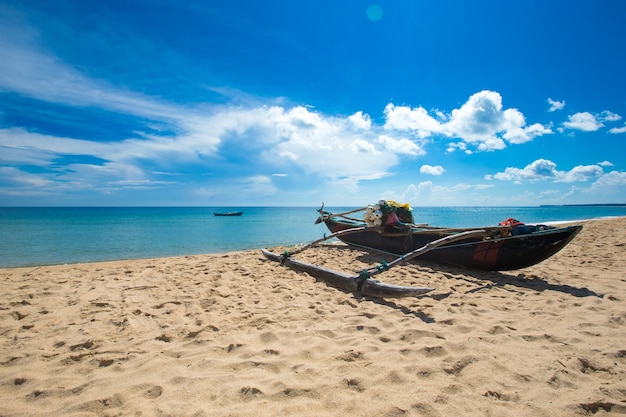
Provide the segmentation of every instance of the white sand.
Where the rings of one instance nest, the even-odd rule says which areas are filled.
[[[626,415],[626,218],[590,221],[572,243],[551,259],[525,270],[498,273],[414,263],[393,269],[376,277],[384,282],[435,287],[435,291],[424,297],[382,301],[364,300],[264,259],[259,250],[213,255],[28,268],[0,269],[0,416],[535,416]],[[349,272],[374,259],[341,245],[310,249],[296,258]]]

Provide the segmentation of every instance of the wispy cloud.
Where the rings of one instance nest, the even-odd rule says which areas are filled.
[[[39,100],[71,106],[86,107],[91,106],[133,115],[168,120],[182,116],[184,112],[182,108],[169,104],[162,103],[155,99],[146,97],[131,91],[127,91],[116,88],[103,81],[95,80],[85,75],[74,68],[63,63],[59,59],[40,50],[35,45],[16,43],[12,42],[12,38],[3,36],[0,40],[0,55],[4,57],[0,62],[0,91],[8,91]]]

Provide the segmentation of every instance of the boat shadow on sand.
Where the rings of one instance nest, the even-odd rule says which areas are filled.
[[[530,276],[516,271],[487,271],[454,266],[416,259],[408,260],[407,264],[429,269],[433,272],[442,273],[446,278],[466,281],[478,286],[466,292],[473,293],[495,287],[508,290],[507,286],[533,290],[538,292],[551,291],[561,292],[576,297],[596,297],[603,298],[604,296],[593,291],[585,287],[581,288],[562,284],[553,284],[542,278],[534,276]],[[366,253],[355,258],[366,263],[371,263],[375,258],[380,263],[382,260],[380,255]],[[424,297],[443,299],[448,297],[440,294],[436,295],[431,295],[425,294]],[[393,259],[393,256],[385,255],[386,260]],[[384,279],[384,272],[379,278],[382,282]],[[423,271],[423,273],[428,273],[428,271]]]
[[[437,263],[418,259],[413,259],[406,262],[406,264],[397,268],[407,267],[420,268],[416,271],[420,274],[438,273],[451,280],[462,280],[474,285],[464,294],[470,294],[497,288],[512,292],[516,292],[523,289],[539,292],[552,291],[563,293],[575,297],[594,297],[603,298],[604,294],[599,294],[585,287],[582,288],[564,284],[554,284],[544,278],[528,274],[523,271],[487,271]],[[361,248],[351,248],[346,245],[323,245],[332,251],[337,251],[337,256],[350,258],[350,254],[356,252],[353,258],[358,261],[368,265],[378,264],[384,261],[389,262],[396,258],[392,255],[373,251],[369,252]],[[391,300],[370,297],[354,294],[359,298],[397,309],[408,315],[412,315],[427,323],[436,322],[433,318],[421,311],[414,311]],[[429,293],[416,298],[427,298],[441,301],[453,295],[452,291],[448,292]],[[385,274],[384,272],[374,278],[385,282]],[[351,270],[348,265],[343,271],[347,272]]]

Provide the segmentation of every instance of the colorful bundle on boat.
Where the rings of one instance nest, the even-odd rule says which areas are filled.
[[[364,213],[364,217],[367,227],[378,227],[383,225],[400,224],[404,223],[413,225],[414,221],[412,209],[408,203],[398,204],[397,202],[390,200],[381,200],[376,204],[372,205],[368,205]]]

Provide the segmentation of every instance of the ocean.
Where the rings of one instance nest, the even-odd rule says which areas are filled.
[[[303,244],[322,237],[329,233],[323,224],[315,224],[317,207],[76,207],[14,208],[0,207],[0,267],[32,266],[188,255],[246,250],[277,246]],[[626,215],[626,205],[610,206],[476,207],[413,207],[415,222],[448,227],[475,227],[495,225],[511,216],[528,224],[585,220]],[[217,217],[212,213],[244,210],[242,217]],[[355,207],[326,207],[331,212],[345,212]]]

